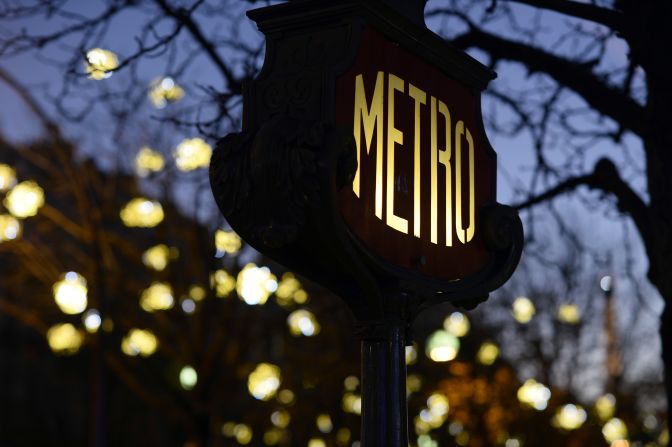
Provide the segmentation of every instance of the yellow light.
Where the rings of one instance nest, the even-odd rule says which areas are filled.
[[[613,441],[610,445],[610,447],[629,447],[630,445],[628,441],[623,439]],[[656,444],[651,443],[649,444],[646,445],[648,446],[653,446]]]
[[[423,434],[418,437],[417,441],[418,443],[418,447],[438,447],[438,443],[431,438],[428,434]]]
[[[193,299],[193,300],[197,302],[201,301],[206,298],[207,294],[207,292],[205,288],[199,285],[192,285],[189,290],[189,297]]]
[[[28,180],[15,185],[9,192],[5,198],[3,203],[10,213],[19,218],[24,218],[36,215],[39,209],[43,206],[45,201],[43,189],[34,181]]]
[[[513,305],[513,316],[519,323],[524,324],[528,323],[532,318],[536,312],[535,307],[531,300],[526,297],[522,296],[515,299]]]
[[[350,430],[346,427],[342,427],[344,428],[341,428],[337,431],[336,438],[338,445],[344,446],[348,444],[351,438],[351,434]]]
[[[122,350],[126,355],[133,356],[139,355],[143,357],[147,357],[153,354],[156,350],[158,346],[158,340],[154,334],[149,330],[135,329],[131,329],[127,335],[122,340],[122,345],[121,343]]]
[[[14,217],[10,215],[6,214],[0,214],[0,242],[13,240],[18,238],[21,236],[22,228],[21,222]]]
[[[16,182],[16,173],[14,169],[10,166],[5,164],[0,164],[0,192],[5,191],[14,186]]]
[[[439,330],[431,334],[426,343],[426,355],[432,360],[436,362],[446,362],[454,359],[458,355],[460,343],[458,338],[452,334],[444,330]]]
[[[173,307],[174,301],[172,288],[169,284],[160,282],[153,282],[149,287],[142,292],[140,299],[140,305],[142,309],[148,312],[152,312],[160,310],[167,310]]]
[[[411,394],[420,390],[422,386],[422,380],[420,376],[416,374],[410,374],[407,378],[406,384],[407,392],[407,397]]]
[[[136,172],[140,177],[145,177],[152,173],[161,171],[165,165],[165,161],[163,155],[158,152],[153,150],[150,148],[145,146],[140,149],[135,159],[135,166]]]
[[[360,415],[361,413],[361,396],[348,392],[343,395],[342,403],[342,407],[344,411],[350,413]]]
[[[121,211],[120,216],[124,224],[129,227],[140,227],[149,228],[157,226],[164,218],[163,208],[159,202],[147,199],[142,197],[138,197],[133,199],[127,203]]]
[[[277,445],[283,437],[283,431],[276,428],[272,428],[268,430],[264,433],[263,441],[265,445],[270,445],[268,446]]]
[[[112,74],[112,70],[116,69],[119,65],[117,56],[113,52],[99,48],[95,48],[88,51],[86,55],[85,69],[88,74],[90,79],[99,80],[109,78]]]
[[[248,389],[251,395],[256,399],[266,401],[270,399],[276,394],[281,382],[281,377],[280,368],[274,365],[266,363],[260,363],[248,377]]]
[[[271,421],[273,425],[279,428],[286,428],[289,424],[291,420],[290,414],[285,410],[280,410],[276,411],[271,414]]]
[[[303,335],[308,337],[316,335],[320,332],[320,326],[315,317],[312,313],[304,309],[300,309],[293,312],[288,316],[287,321],[290,331],[293,336],[298,336]]]
[[[195,169],[207,167],[209,164],[212,151],[210,145],[200,138],[195,138],[191,139],[185,139],[178,145],[174,153],[176,165],[179,170],[187,172],[195,170]]]
[[[227,422],[223,423],[221,431],[223,436],[231,438],[232,437],[234,437],[234,431],[237,424],[234,422],[229,421]]]
[[[217,230],[215,233],[215,245],[218,252],[231,254],[235,254],[239,251],[242,246],[242,242],[240,237],[233,231]]]
[[[157,271],[161,271],[165,269],[171,257],[171,249],[167,245],[163,244],[159,244],[150,248],[144,252],[142,256],[142,260],[144,265]]]
[[[443,325],[444,329],[452,334],[457,337],[462,337],[466,335],[470,329],[470,324],[468,318],[463,313],[459,312],[454,312],[445,319]]]
[[[308,443],[308,447],[326,447],[326,443],[322,439],[318,438],[311,438]]]
[[[316,425],[319,431],[323,433],[330,433],[333,429],[333,424],[330,415],[326,414],[319,414],[316,419]]]
[[[349,376],[344,379],[344,388],[348,391],[355,391],[359,385],[359,379],[355,376]]]
[[[499,348],[494,342],[487,341],[481,345],[477,354],[477,358],[478,362],[484,365],[491,365],[495,362],[499,355]]]
[[[449,405],[448,398],[444,395],[440,393],[432,393],[427,400],[427,408],[421,410],[419,415],[421,431],[425,431],[426,428],[433,429],[439,428],[446,420],[449,409]]]
[[[537,382],[533,379],[529,379],[518,389],[517,396],[520,402],[537,410],[542,411],[547,407],[547,403],[551,396],[551,392],[549,388],[540,383]]]
[[[63,275],[61,280],[55,283],[52,288],[55,301],[62,312],[72,315],[80,313],[86,309],[87,303],[87,286],[85,278],[75,272],[68,272]]]
[[[605,394],[597,399],[595,403],[595,409],[599,417],[604,421],[612,418],[615,413],[616,405],[616,401],[615,397],[611,394]]]
[[[555,426],[568,431],[580,428],[586,420],[587,416],[586,411],[580,406],[572,404],[568,404],[561,407],[557,410],[552,422]]]
[[[150,88],[148,92],[148,96],[154,107],[160,109],[165,107],[167,103],[178,102],[184,95],[184,90],[170,77],[156,78],[150,85]]]
[[[415,342],[411,345],[405,347],[405,361],[406,365],[412,365],[416,363],[417,361],[417,345]]]
[[[563,304],[559,306],[557,316],[559,321],[569,324],[577,324],[580,320],[581,316],[578,307],[574,304]]]
[[[628,435],[627,427],[624,422],[620,419],[615,417],[606,422],[602,429],[602,433],[606,441],[610,443],[614,442],[618,440],[622,440],[627,439]]]
[[[216,295],[221,298],[225,298],[230,296],[231,292],[236,289],[236,281],[234,277],[224,270],[221,269],[214,272],[211,276],[211,283],[212,287],[214,287]]]
[[[275,292],[278,286],[276,278],[267,267],[257,267],[254,263],[250,263],[239,272],[237,280],[236,289],[239,297],[249,305],[263,305],[267,300],[271,293]]]
[[[278,394],[278,398],[277,396],[278,401],[286,405],[290,405],[294,403],[295,397],[295,393],[288,389],[282,389]]]
[[[298,289],[293,295],[293,299],[296,304],[303,304],[307,302],[308,300],[308,293],[303,289]]]
[[[233,430],[233,434],[239,444],[245,445],[250,443],[252,439],[253,435],[252,429],[248,425],[244,424],[236,424]]]
[[[181,370],[179,374],[179,380],[181,385],[185,390],[189,390],[193,389],[196,385],[198,380],[198,376],[196,370],[192,367],[186,364]]]
[[[62,323],[51,327],[47,332],[47,340],[51,350],[56,354],[69,355],[76,353],[83,343],[83,334],[70,323]]]

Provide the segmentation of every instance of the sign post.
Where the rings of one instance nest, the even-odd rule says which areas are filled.
[[[484,134],[479,95],[496,74],[461,51],[450,46],[426,28],[422,19],[424,1],[381,0],[305,1],[301,0],[247,12],[267,38],[265,62],[258,77],[244,86],[243,132],[226,135],[218,144],[211,161],[210,176],[214,196],[224,216],[244,240],[261,252],[329,288],[346,302],[358,321],[362,345],[362,444],[367,447],[407,447],[407,428],[405,347],[411,322],[422,309],[444,301],[472,309],[511,276],[519,260],[523,241],[522,226],[515,210],[496,202],[496,155]]]

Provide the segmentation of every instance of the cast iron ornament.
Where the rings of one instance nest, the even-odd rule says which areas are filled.
[[[378,333],[385,339],[386,321],[411,321],[420,310],[433,304],[448,301],[465,308],[473,308],[511,276],[519,260],[523,244],[522,224],[515,210],[495,202],[493,181],[491,201],[479,207],[476,215],[480,242],[488,253],[488,260],[473,274],[451,280],[424,275],[421,268],[426,259],[421,255],[412,257],[417,270],[400,267],[374,254],[346,223],[339,208],[339,193],[351,185],[358,168],[357,147],[351,126],[336,125],[337,81],[353,64],[367,35],[381,36],[393,45],[435,67],[474,95],[477,124],[474,133],[494,161],[494,152],[487,141],[480,116],[480,93],[495,74],[462,52],[453,48],[421,25],[407,19],[385,4],[377,1],[352,0],[295,2],[255,10],[248,13],[266,35],[267,49],[264,65],[258,77],[244,85],[244,123],[242,132],[229,134],[218,142],[210,166],[210,180],[216,202],[232,228],[251,246],[291,269],[329,288],[345,301],[371,337]]]

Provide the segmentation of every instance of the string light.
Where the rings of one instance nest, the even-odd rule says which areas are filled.
[[[56,282],[53,286],[53,295],[56,303],[62,312],[66,314],[77,314],[82,312],[86,309],[87,303],[87,296],[88,290],[85,278],[76,272],[68,272],[61,276],[62,279]]]
[[[149,228],[157,226],[164,218],[163,208],[159,202],[147,199],[142,197],[131,199],[122,209],[120,215],[122,222],[129,227],[140,227]]]
[[[44,205],[45,201],[44,196],[44,191],[35,181],[29,180],[15,185],[9,192],[5,198],[3,203],[10,213],[19,218],[25,218],[35,216],[40,208]]]
[[[194,138],[192,139],[185,139],[179,144],[175,150],[174,155],[176,165],[179,170],[187,172],[206,167],[209,165],[212,152],[212,147],[200,138]]]
[[[112,75],[112,71],[119,67],[119,63],[116,54],[108,50],[97,48],[93,48],[86,53],[85,69],[88,74],[90,79],[99,80],[108,78]]]

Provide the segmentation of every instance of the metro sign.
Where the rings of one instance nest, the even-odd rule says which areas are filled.
[[[339,208],[348,226],[366,247],[385,260],[400,267],[445,280],[459,279],[478,271],[490,260],[479,234],[479,210],[484,205],[495,201],[495,156],[482,130],[478,95],[455,80],[372,29],[363,32],[359,51],[350,69],[338,78],[336,86],[336,123],[351,128],[356,142],[358,167],[351,187],[340,191]]]
[[[267,38],[266,54],[261,73],[243,87],[243,132],[230,134],[221,140],[213,154],[210,171],[213,194],[228,223],[256,250],[324,285],[343,298],[359,320],[370,321],[409,311],[412,316],[420,307],[444,301],[474,305],[506,281],[517,264],[522,248],[522,227],[515,211],[496,202],[496,155],[485,136],[480,108],[480,94],[495,73],[420,25],[401,16],[386,4],[409,5],[398,0],[294,1],[247,12]]]

